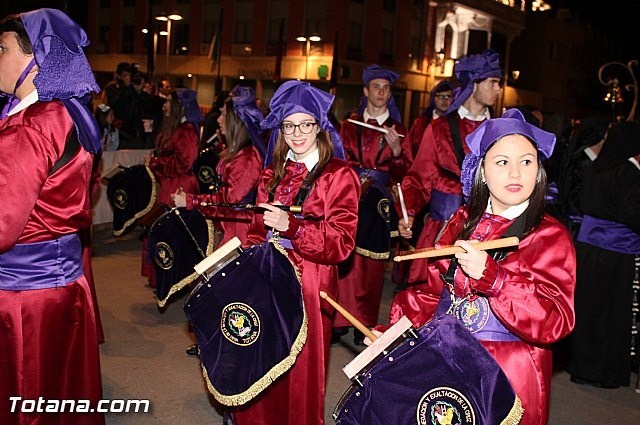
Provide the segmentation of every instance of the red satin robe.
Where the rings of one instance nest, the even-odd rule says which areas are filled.
[[[337,263],[345,260],[354,249],[357,220],[357,210],[360,188],[357,176],[344,161],[334,158],[327,165],[315,183],[303,206],[303,214],[314,218],[306,220],[297,219],[291,213],[289,229],[280,235],[291,240],[294,250],[288,250],[289,258],[301,273],[303,299],[308,319],[308,334],[306,342],[293,367],[254,400],[246,405],[234,410],[235,425],[324,425],[324,408],[326,372],[329,363],[331,326],[334,309],[318,296],[321,289],[335,299],[338,285]],[[292,204],[308,171],[303,163],[287,161],[285,176],[276,189],[274,200],[286,205]],[[262,214],[255,214],[248,236],[248,244],[265,242],[266,234]],[[258,202],[268,202],[265,186],[273,175],[273,169],[269,166],[262,175],[257,198]]]
[[[186,193],[199,193],[199,188],[196,176],[193,171],[193,166],[198,156],[198,149],[199,137],[193,124],[186,122],[179,125],[168,140],[162,144],[157,157],[151,159],[149,165],[159,183],[159,189],[157,202],[169,206],[173,205],[170,195],[175,192],[181,187]]]
[[[455,155],[448,119],[442,118],[434,121],[426,128],[421,145],[411,167],[402,182],[402,188],[408,214],[415,217],[431,199],[432,190],[437,190],[449,194],[462,195],[462,189],[460,181],[460,166]],[[424,227],[418,238],[416,245],[417,249],[433,246],[436,238],[443,226],[443,222],[436,220],[430,215],[426,218]],[[465,118],[458,120],[463,149],[466,155],[469,151],[464,138],[478,127],[483,121],[473,121]],[[418,261],[413,261],[410,266],[408,280],[410,284],[420,283],[420,277],[426,276],[426,266],[424,262]],[[436,208],[432,203],[430,209]]]
[[[54,288],[16,291],[0,290],[0,424],[7,425],[27,423],[37,425],[89,425],[105,423],[103,414],[11,414],[9,396],[17,396],[37,401],[40,396],[48,399],[99,400],[102,394],[98,344],[93,302],[88,282],[84,274],[79,280]],[[0,121],[0,197],[5,203],[0,220],[0,253],[7,253],[17,244],[47,241],[88,228],[91,224],[89,200],[89,187],[93,156],[81,148],[68,163],[50,176],[48,174],[54,163],[61,157],[65,144],[73,129],[71,118],[60,101],[36,103],[19,112]]]
[[[539,227],[522,240],[517,249],[498,262],[489,257],[482,278],[477,280],[466,277],[459,267],[456,273],[454,282],[457,297],[462,297],[472,289],[487,297],[491,309],[502,324],[522,341],[480,341],[496,360],[503,370],[523,404],[524,416],[519,425],[543,425],[547,423],[552,371],[552,353],[549,346],[568,335],[575,325],[574,304],[574,294],[576,278],[576,260],[574,247],[566,228],[549,215],[545,215]],[[394,323],[404,314],[417,326],[427,323],[433,316],[443,289],[443,282],[439,273],[446,273],[451,258],[428,262],[427,283],[413,286],[397,295],[392,304],[389,322]],[[505,218],[486,213],[481,219],[470,238],[481,241],[499,238],[513,221]],[[463,207],[451,219],[440,240],[442,244],[453,244],[462,227],[467,212]],[[504,283],[494,296],[484,295],[489,291],[497,289],[492,287],[504,275]]]
[[[354,252],[346,262],[340,266],[340,291],[338,295],[338,302],[366,326],[372,326],[377,323],[385,273],[386,259],[376,259]],[[388,172],[390,188],[401,181],[411,165],[412,160],[411,147],[406,138],[401,138],[402,153],[395,158],[390,148],[385,142],[379,161],[375,162],[385,133],[359,126],[350,122],[346,121],[342,125],[340,134],[343,141],[347,160],[351,166]],[[336,314],[334,327],[352,326],[342,314]],[[406,135],[407,131],[401,124],[396,122],[394,127],[398,133]],[[361,132],[362,159],[359,152],[357,130]],[[363,121],[363,117],[359,115],[358,120]],[[379,214],[376,210],[370,214]]]
[[[187,195],[187,209],[197,209],[206,217],[214,220],[214,224],[224,233],[220,246],[235,236],[239,238],[241,242],[245,244],[249,227],[254,214],[252,210],[243,210],[224,207],[206,206],[201,206],[201,202],[210,203],[239,203],[251,192],[256,190],[262,169],[262,157],[253,145],[249,145],[237,152],[234,157],[229,160],[221,160],[217,166],[217,172],[224,186],[213,194]]]

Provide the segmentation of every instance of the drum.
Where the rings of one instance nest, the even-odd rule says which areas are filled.
[[[136,220],[150,212],[156,202],[157,196],[157,185],[156,180],[151,170],[146,165],[135,165],[135,166],[124,168],[108,179],[107,190],[107,197],[113,211],[113,234],[116,236],[123,234],[126,230],[136,223]]]
[[[380,357],[353,379],[354,383],[345,393],[333,413],[337,425],[404,424],[434,425],[440,424],[479,425],[518,424],[523,414],[522,405],[500,367],[475,337],[453,316],[445,315],[436,318],[416,331],[416,337],[408,337]],[[365,350],[360,356],[373,347],[373,345]]]
[[[199,348],[201,364],[208,389],[217,401],[226,406],[238,406],[246,403],[258,395],[280,376],[290,369],[305,344],[307,333],[307,319],[303,303],[299,272],[291,263],[282,247],[273,240],[256,245],[231,258],[227,255],[229,242],[215,252],[227,251],[217,264],[208,268],[217,270],[209,278],[206,274],[190,294],[184,308],[187,318],[191,321]]]
[[[380,188],[375,182],[371,183],[365,181],[362,185],[362,192],[359,204],[358,213],[358,221],[356,237],[356,252],[364,256],[376,259],[386,259],[390,256],[391,242],[392,237],[398,236],[398,217],[394,207],[393,198],[391,193]]]
[[[165,306],[171,296],[189,285],[196,280],[198,276],[193,267],[207,255],[212,254],[222,238],[222,232],[215,229],[213,223],[205,218],[199,211],[182,208],[175,208],[164,213],[151,225],[148,236],[149,255],[155,271],[157,304],[161,308]]]
[[[219,185],[218,179],[219,178],[216,172],[216,167],[219,160],[219,149],[217,145],[211,145],[202,149],[201,149],[193,167],[199,185],[200,193],[213,193]]]

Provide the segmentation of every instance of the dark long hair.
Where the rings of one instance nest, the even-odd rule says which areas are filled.
[[[163,118],[162,125],[158,140],[158,147],[161,148],[166,144],[182,121],[184,113],[184,109],[178,98],[177,92],[173,91],[169,95],[170,107],[169,116]]]
[[[274,169],[274,173],[272,178],[267,185],[267,192],[272,193],[285,175],[285,164],[287,155],[289,148],[280,129],[274,129],[274,131],[278,131],[278,137],[274,150],[272,162]],[[323,168],[329,161],[333,155],[333,144],[331,143],[329,134],[322,129],[317,135],[318,148],[319,152],[319,161],[316,167]]]
[[[225,102],[225,114],[224,118],[226,133],[225,137],[227,142],[226,148],[221,152],[220,157],[223,159],[228,160],[232,158],[242,149],[246,146],[250,145],[252,141],[247,128],[245,124],[236,113],[233,107],[233,101],[231,97]]]
[[[488,187],[482,180],[482,171],[486,154],[477,168],[472,186],[471,195],[468,207],[469,214],[457,239],[468,240],[479,221],[485,212],[490,195]],[[538,227],[545,213],[545,196],[547,189],[547,176],[538,151],[537,151],[538,174],[534,188],[529,200],[529,204],[527,208],[523,213],[525,216],[525,233],[523,237]],[[493,144],[487,149],[487,153],[491,148]]]

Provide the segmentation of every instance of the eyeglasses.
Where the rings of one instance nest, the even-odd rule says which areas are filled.
[[[286,135],[293,135],[297,127],[299,129],[300,133],[305,134],[310,134],[313,130],[313,129],[317,122],[303,122],[299,124],[287,123],[283,123],[280,127],[282,133]]]
[[[454,95],[440,94],[436,94],[435,97],[442,100],[447,100],[452,98],[453,96]]]

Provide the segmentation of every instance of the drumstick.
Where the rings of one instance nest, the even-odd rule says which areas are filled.
[[[348,119],[348,121],[361,126],[374,130],[387,134],[389,133],[387,129],[356,120],[352,119]],[[399,138],[400,137],[404,139],[405,135],[398,133]]]
[[[199,205],[204,207],[211,206],[223,207],[228,208],[247,209],[256,211],[258,213],[262,213],[266,210],[264,207],[260,207],[250,203],[227,203],[205,202],[200,202]],[[271,205],[285,211],[291,212],[295,214],[302,213],[302,206]]]
[[[377,336],[350,313],[335,301],[329,297],[327,293],[323,291],[320,291],[320,297],[324,299],[346,318],[350,323],[372,341],[377,340]]]
[[[202,259],[206,258],[206,254],[204,253],[197,240],[182,217],[179,210],[174,207],[173,212],[178,218],[180,222],[183,229],[187,233],[197,252],[201,257]],[[179,191],[182,191],[182,188],[179,188]]]
[[[412,251],[399,252],[397,256],[394,257],[394,261],[397,262],[415,259],[448,256],[458,253],[466,252],[461,246],[448,245],[440,248],[429,248],[418,252],[416,251],[410,252]],[[482,251],[501,248],[516,246],[519,244],[519,238],[515,237],[504,238],[473,244],[474,248]]]
[[[400,183],[397,183],[398,194],[401,206],[402,213],[404,221],[408,224],[409,218],[408,220],[408,215],[405,202],[404,199],[403,194]]]

